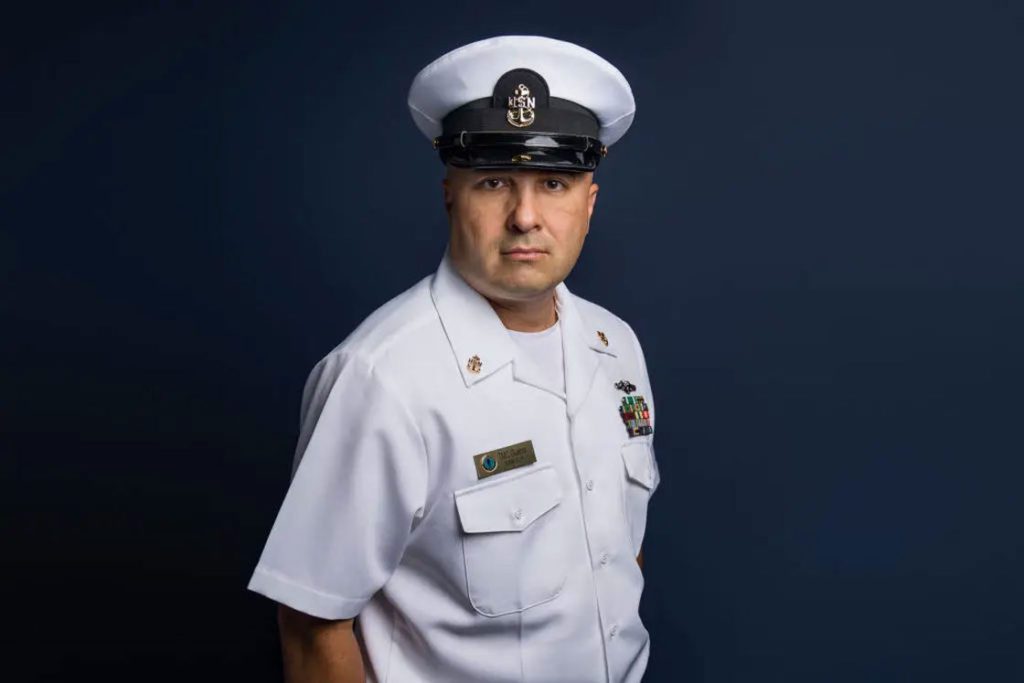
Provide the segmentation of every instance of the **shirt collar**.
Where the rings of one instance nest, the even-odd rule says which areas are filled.
[[[470,386],[487,377],[514,359],[515,347],[503,324],[486,299],[472,288],[455,269],[451,261],[450,254],[447,249],[431,284],[431,296],[466,386]]]
[[[431,284],[431,296],[466,386],[471,386],[492,374],[514,360],[517,352],[515,344],[490,303],[461,277],[451,262],[450,254],[447,249]],[[589,328],[581,316],[574,297],[563,282],[555,288],[557,312],[562,325],[563,346],[566,370],[567,399],[572,409],[574,395],[583,392],[578,382],[591,376],[599,360],[592,352],[616,356],[615,346],[606,336],[603,342],[598,330]],[[582,402],[582,396],[577,396],[577,401]]]

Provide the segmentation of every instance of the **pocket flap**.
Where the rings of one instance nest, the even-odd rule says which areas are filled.
[[[520,473],[491,482],[486,482],[456,491],[455,500],[462,528],[467,533],[481,533],[523,530],[547,512],[559,504],[562,498],[562,492],[557,473],[550,464],[532,467]]]
[[[651,463],[650,446],[645,442],[623,444],[621,451],[627,474],[630,479],[648,489],[653,489],[654,477]]]

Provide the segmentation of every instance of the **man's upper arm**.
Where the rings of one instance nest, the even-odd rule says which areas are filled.
[[[423,442],[407,408],[364,360],[335,353],[327,357],[314,369],[304,402],[306,410],[293,479],[248,588],[309,615],[331,620],[354,617],[388,579],[402,557],[414,520],[425,506],[426,466]]]

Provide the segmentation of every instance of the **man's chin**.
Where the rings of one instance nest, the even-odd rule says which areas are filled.
[[[501,282],[502,295],[509,300],[524,301],[531,300],[549,294],[560,283],[549,276],[525,279],[521,278],[515,278]]]

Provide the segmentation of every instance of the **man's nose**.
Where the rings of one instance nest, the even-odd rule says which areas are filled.
[[[509,229],[521,232],[527,232],[539,228],[539,214],[537,209],[536,198],[531,189],[520,187],[512,194],[514,204],[509,216]]]

